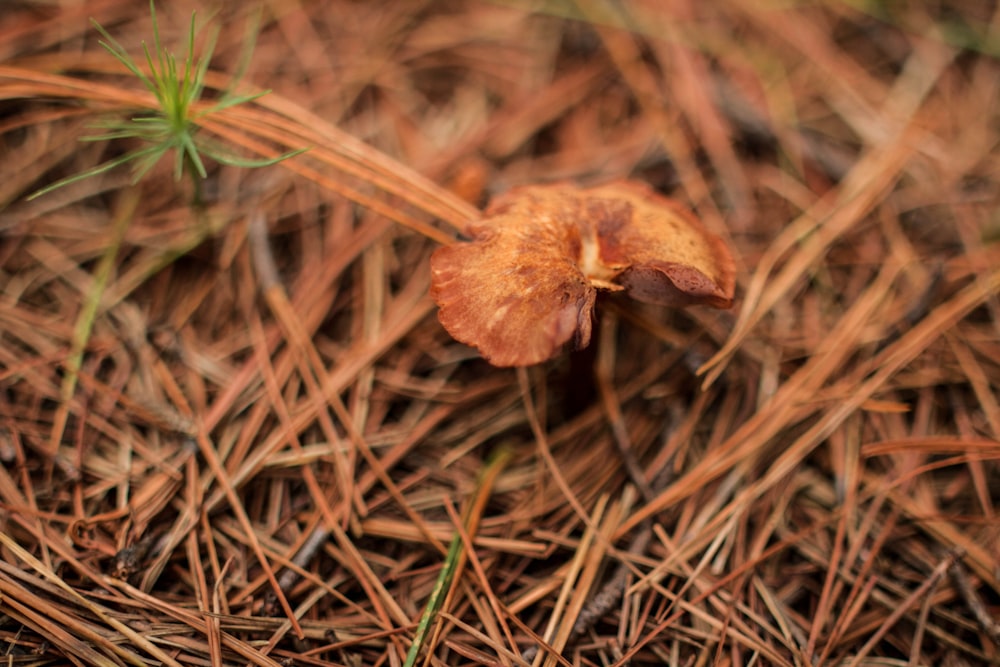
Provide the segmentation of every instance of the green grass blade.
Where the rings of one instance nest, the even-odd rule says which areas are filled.
[[[427,605],[416,629],[414,639],[408,651],[403,667],[414,667],[420,652],[429,633],[431,624],[436,618],[452,581],[462,549],[461,537],[457,535],[452,538],[443,567],[428,599]]]
[[[51,438],[53,450],[57,450],[61,442],[69,413],[71,399],[75,391],[85,349],[89,339],[98,310],[101,299],[106,287],[127,228],[132,219],[139,200],[139,193],[132,187],[124,192],[113,222],[111,238],[100,259],[94,273],[93,282],[86,293],[73,330],[70,351],[65,363],[66,373],[63,378],[60,393],[61,403],[53,423]]]
[[[457,533],[452,539],[441,571],[428,599],[427,604],[416,629],[414,639],[408,651],[403,667],[414,667],[421,651],[428,637],[431,627],[447,597],[448,592],[455,577],[460,574],[464,565],[465,557],[461,534]],[[472,538],[478,526],[481,510],[491,492],[496,479],[505,467],[511,456],[511,450],[502,448],[488,460],[480,474],[474,499],[467,508],[463,518],[467,535]]]

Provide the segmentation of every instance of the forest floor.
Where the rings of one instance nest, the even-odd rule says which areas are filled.
[[[0,10],[0,658],[8,665],[975,665],[1000,664],[1000,134],[1000,15],[986,3],[775,3],[673,0],[211,2],[164,0],[156,6],[156,32],[145,2],[18,0]],[[689,208],[733,250],[737,293],[732,309],[650,306],[611,292],[597,297],[591,346],[522,368],[496,368],[441,327],[431,293],[430,255],[459,238],[491,198],[517,186],[567,182],[588,186],[624,179],[640,181]],[[150,75],[143,52],[174,54],[181,81],[195,9],[195,54],[212,55],[200,96],[179,120],[202,151],[203,164],[152,151],[141,175],[125,164],[29,198],[37,190],[162,140],[149,117],[162,105],[106,47],[93,19]],[[266,90],[269,94],[227,107],[218,101]],[[288,158],[256,169],[244,162]]]

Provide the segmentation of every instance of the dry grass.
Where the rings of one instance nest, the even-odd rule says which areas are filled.
[[[724,2],[284,2],[260,0],[261,31],[247,81],[273,94],[216,116],[208,128],[250,156],[308,147],[308,154],[258,172],[212,165],[204,208],[191,207],[189,187],[161,168],[133,189],[120,171],[26,202],[29,192],[128,147],[77,142],[101,113],[149,108],[151,100],[96,43],[92,15],[132,50],[152,33],[143,3],[25,1],[5,4],[0,22],[0,337],[0,646],[5,664],[401,665],[454,535],[463,535],[466,563],[452,585],[423,657],[430,665],[975,665],[1000,663],[1000,468],[1000,217],[998,18],[981,3],[884,5],[884,15],[833,2],[801,6]],[[664,310],[609,298],[601,303],[593,348],[523,371],[493,369],[444,334],[428,296],[428,255],[455,234],[490,194],[521,184],[570,179],[586,184],[627,176],[643,179],[692,206],[739,254],[739,301],[733,312]],[[221,89],[236,66],[250,11],[232,4],[210,16],[223,30],[209,82]],[[165,0],[158,9],[166,43],[181,44],[194,0]],[[510,454],[486,502],[473,503],[484,462],[499,448]],[[65,395],[74,341],[85,346],[75,386]],[[89,336],[75,328],[88,299],[98,299]]]

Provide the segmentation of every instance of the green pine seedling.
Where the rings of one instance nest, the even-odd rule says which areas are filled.
[[[217,32],[209,39],[202,58],[196,59],[194,49],[196,32],[194,13],[191,18],[186,54],[181,66],[172,53],[166,52],[161,43],[153,0],[149,0],[153,27],[153,52],[142,42],[148,74],[140,69],[124,48],[97,21],[91,21],[104,39],[99,43],[130,71],[155,96],[158,108],[127,119],[109,119],[98,124],[104,133],[80,138],[86,141],[125,139],[139,140],[140,146],[121,156],[49,185],[30,195],[32,199],[64,186],[105,172],[127,163],[133,164],[132,186],[137,183],[168,153],[174,153],[174,176],[177,181],[186,172],[191,175],[194,185],[194,207],[200,206],[200,181],[208,176],[202,155],[223,164],[240,167],[267,167],[303,151],[294,151],[271,159],[253,160],[239,157],[200,131],[199,121],[220,110],[253,100],[267,92],[236,97],[225,90],[214,105],[197,105],[204,90],[204,81],[217,38]],[[98,312],[100,300],[113,269],[115,259],[138,199],[138,191],[134,187],[122,192],[127,204],[115,218],[112,240],[102,255],[93,284],[78,315],[61,389],[62,402],[53,424],[51,436],[53,451],[57,451],[62,440],[70,411],[70,400],[75,390],[84,352]],[[242,58],[234,82],[238,81],[249,60],[249,49]],[[165,264],[176,257],[176,252],[167,252],[163,258]]]
[[[127,163],[133,163],[133,185],[167,154],[174,152],[174,180],[179,180],[187,168],[191,173],[197,193],[200,179],[208,177],[202,154],[224,165],[252,168],[270,166],[300,153],[305,149],[286,153],[275,158],[258,160],[242,158],[228,150],[218,142],[199,134],[199,120],[217,111],[256,99],[269,91],[248,95],[234,96],[225,91],[217,103],[201,110],[194,110],[204,90],[204,80],[217,38],[217,30],[209,40],[203,57],[195,59],[195,13],[191,17],[186,55],[182,66],[161,44],[153,0],[149,0],[153,26],[153,54],[143,40],[142,45],[150,75],[143,72],[121,44],[93,19],[92,23],[104,38],[99,43],[131,72],[155,96],[159,108],[146,114],[126,119],[110,119],[97,125],[104,133],[80,138],[84,141],[99,141],[119,139],[137,139],[143,145],[114,159],[46,186],[29,196],[29,200],[70,184],[105,172]]]

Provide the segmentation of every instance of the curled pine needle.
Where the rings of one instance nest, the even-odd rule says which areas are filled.
[[[200,120],[218,111],[255,100],[268,91],[244,95],[232,95],[227,89],[216,103],[206,107],[198,105],[205,88],[205,78],[219,32],[213,31],[201,58],[195,56],[196,15],[192,13],[185,56],[182,63],[164,48],[160,38],[154,3],[149,0],[153,26],[153,49],[142,43],[147,72],[142,69],[119,42],[112,37],[103,26],[92,20],[93,25],[103,38],[99,44],[119,61],[156,99],[157,109],[124,119],[106,119],[95,125],[102,133],[80,138],[84,141],[103,141],[123,139],[139,140],[140,146],[118,157],[53,183],[31,194],[29,200],[78,181],[101,174],[124,164],[133,164],[133,185],[142,179],[163,157],[172,152],[174,156],[174,179],[179,180],[186,171],[192,174],[197,192],[198,181],[207,177],[203,155],[227,166],[254,168],[270,166],[300,153],[304,150],[291,151],[273,158],[259,159],[244,158],[229,150],[220,142],[204,135],[199,124]],[[246,42],[252,46],[253,36]],[[250,56],[240,59],[246,63]]]

